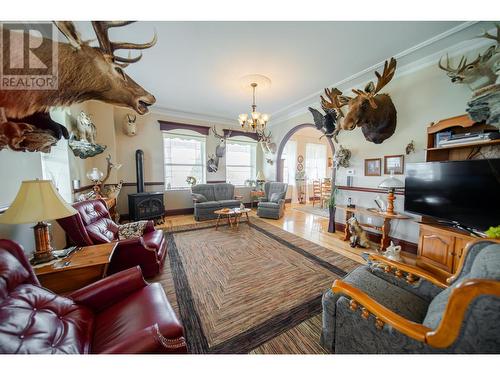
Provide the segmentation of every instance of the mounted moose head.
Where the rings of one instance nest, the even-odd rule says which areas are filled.
[[[275,154],[277,150],[277,145],[273,142],[272,141],[272,135],[270,131],[266,136],[265,131],[264,129],[262,132],[258,132],[258,142],[259,142],[264,153],[266,154],[270,153],[271,154]]]
[[[219,143],[216,147],[216,152],[215,156],[217,157],[217,161],[218,163],[218,158],[220,158],[224,157],[225,153],[226,145],[226,139],[231,136],[231,131],[230,131],[226,134],[221,135],[217,133],[215,126],[214,125],[211,129],[214,135],[218,140],[219,138]]]
[[[98,100],[111,104],[131,108],[140,114],[148,113],[148,106],[155,104],[155,98],[124,73],[123,69],[129,64],[139,61],[143,54],[130,58],[117,56],[113,53],[119,49],[140,50],[152,47],[157,42],[156,34],[151,42],[142,44],[109,41],[108,32],[110,28],[128,25],[131,21],[96,21],[92,23],[99,44],[97,48],[89,45],[90,41],[82,41],[73,23],[69,21],[54,22],[70,43],[58,43],[58,88],[42,90],[0,90],[0,107],[4,108],[7,121],[0,125],[0,151],[5,145],[17,151],[47,151],[63,136],[67,139],[69,135],[65,127],[51,120],[48,114],[50,108],[56,106],[67,106],[88,100]],[[36,52],[45,55],[51,53],[49,49],[51,43],[42,43]],[[4,68],[9,59],[3,59]],[[10,134],[16,134],[15,140]]]
[[[475,60],[468,63],[466,57],[462,56],[456,69],[451,67],[448,55],[446,57],[446,66],[442,66],[442,57],[438,65],[440,69],[445,70],[452,83],[467,84],[472,91],[475,91],[496,83],[499,74],[500,66],[500,25],[496,25],[496,29],[497,35],[495,36],[485,32],[478,37],[494,40],[496,44],[488,48],[483,55],[479,54]]]
[[[135,136],[137,133],[136,115],[131,115],[127,114],[125,118],[123,129],[123,131],[126,135],[131,136]]]
[[[375,144],[379,144],[394,134],[396,127],[396,109],[389,95],[379,93],[382,88],[390,82],[394,75],[396,68],[396,61],[393,57],[389,62],[385,62],[382,76],[377,71],[375,74],[378,80],[376,86],[372,81],[362,90],[356,89],[352,90],[356,95],[354,98],[343,96],[341,91],[336,88],[330,90],[325,88],[325,94],[329,101],[321,95],[321,103],[325,111],[333,109],[337,112],[337,116],[338,120],[343,119],[340,127],[344,130],[352,130],[357,126],[361,128],[366,140]],[[348,104],[348,111],[345,116],[341,108]]]

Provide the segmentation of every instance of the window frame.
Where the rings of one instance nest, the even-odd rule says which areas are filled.
[[[207,159],[206,150],[207,136],[196,133],[189,130],[176,131],[175,129],[170,131],[162,131],[163,153],[164,188],[165,191],[185,190],[189,190],[190,186],[186,184],[185,186],[172,186],[167,189],[167,175],[166,170],[168,166],[193,167],[201,167],[202,175],[202,181],[197,180],[197,184],[202,183],[206,183],[207,175],[206,167]],[[201,141],[201,164],[183,163],[167,163],[165,151],[166,147],[165,142],[166,139],[176,139],[174,138],[189,140],[197,140]]]
[[[227,138],[226,141],[225,162],[226,160],[225,169],[226,181],[233,184],[237,187],[246,187],[244,180],[241,184],[237,184],[229,180],[228,168],[235,167],[250,167],[250,177],[245,180],[255,180],[257,172],[257,152],[258,142],[253,140],[243,139],[245,140],[235,138]],[[229,163],[229,145],[232,144],[249,145],[253,147],[253,155],[251,155],[251,165],[233,164]]]

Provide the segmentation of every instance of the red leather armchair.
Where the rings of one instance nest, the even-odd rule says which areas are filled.
[[[163,231],[155,230],[153,222],[149,220],[142,237],[118,241],[118,225],[112,221],[105,203],[101,198],[72,204],[79,213],[69,217],[57,220],[74,244],[80,246],[86,246],[115,241],[119,242],[111,260],[108,272],[110,274],[139,265],[145,277],[152,277],[159,273],[163,265],[167,251],[166,241]]]
[[[0,240],[0,353],[74,354],[101,353],[111,354],[158,353],[186,353],[187,349],[182,327],[172,309],[160,284],[156,283],[149,284],[144,281],[139,267],[132,268],[113,275],[63,297],[41,287],[23,251],[22,247],[9,240]]]

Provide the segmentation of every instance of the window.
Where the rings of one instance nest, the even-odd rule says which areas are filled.
[[[255,180],[256,174],[256,149],[257,143],[250,141],[227,140],[226,143],[226,181],[237,186],[244,186],[246,180]]]
[[[42,174],[43,178],[52,181],[58,192],[65,201],[69,203],[73,202],[72,195],[72,190],[69,166],[68,147],[68,142],[59,142],[53,146],[50,153],[41,153],[41,158]]]
[[[194,176],[198,183],[204,183],[206,179],[205,174],[205,148],[206,140],[204,136],[183,134],[178,134],[167,132],[163,132],[164,148],[165,189],[186,188],[190,188],[185,179],[189,176]]]
[[[309,180],[316,180],[325,178],[327,162],[327,150],[326,145],[313,143],[306,143],[306,175]]]
[[[297,142],[293,140],[289,140],[286,144],[284,149],[282,153],[283,167],[283,181],[291,185],[295,185],[295,177],[297,153]]]

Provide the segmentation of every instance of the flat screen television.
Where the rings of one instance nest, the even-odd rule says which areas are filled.
[[[405,211],[419,215],[432,217],[443,222],[469,229],[475,229],[481,231],[487,230],[491,226],[500,226],[500,159],[483,159],[481,160],[451,161],[443,162],[411,163],[407,165],[405,184]]]

